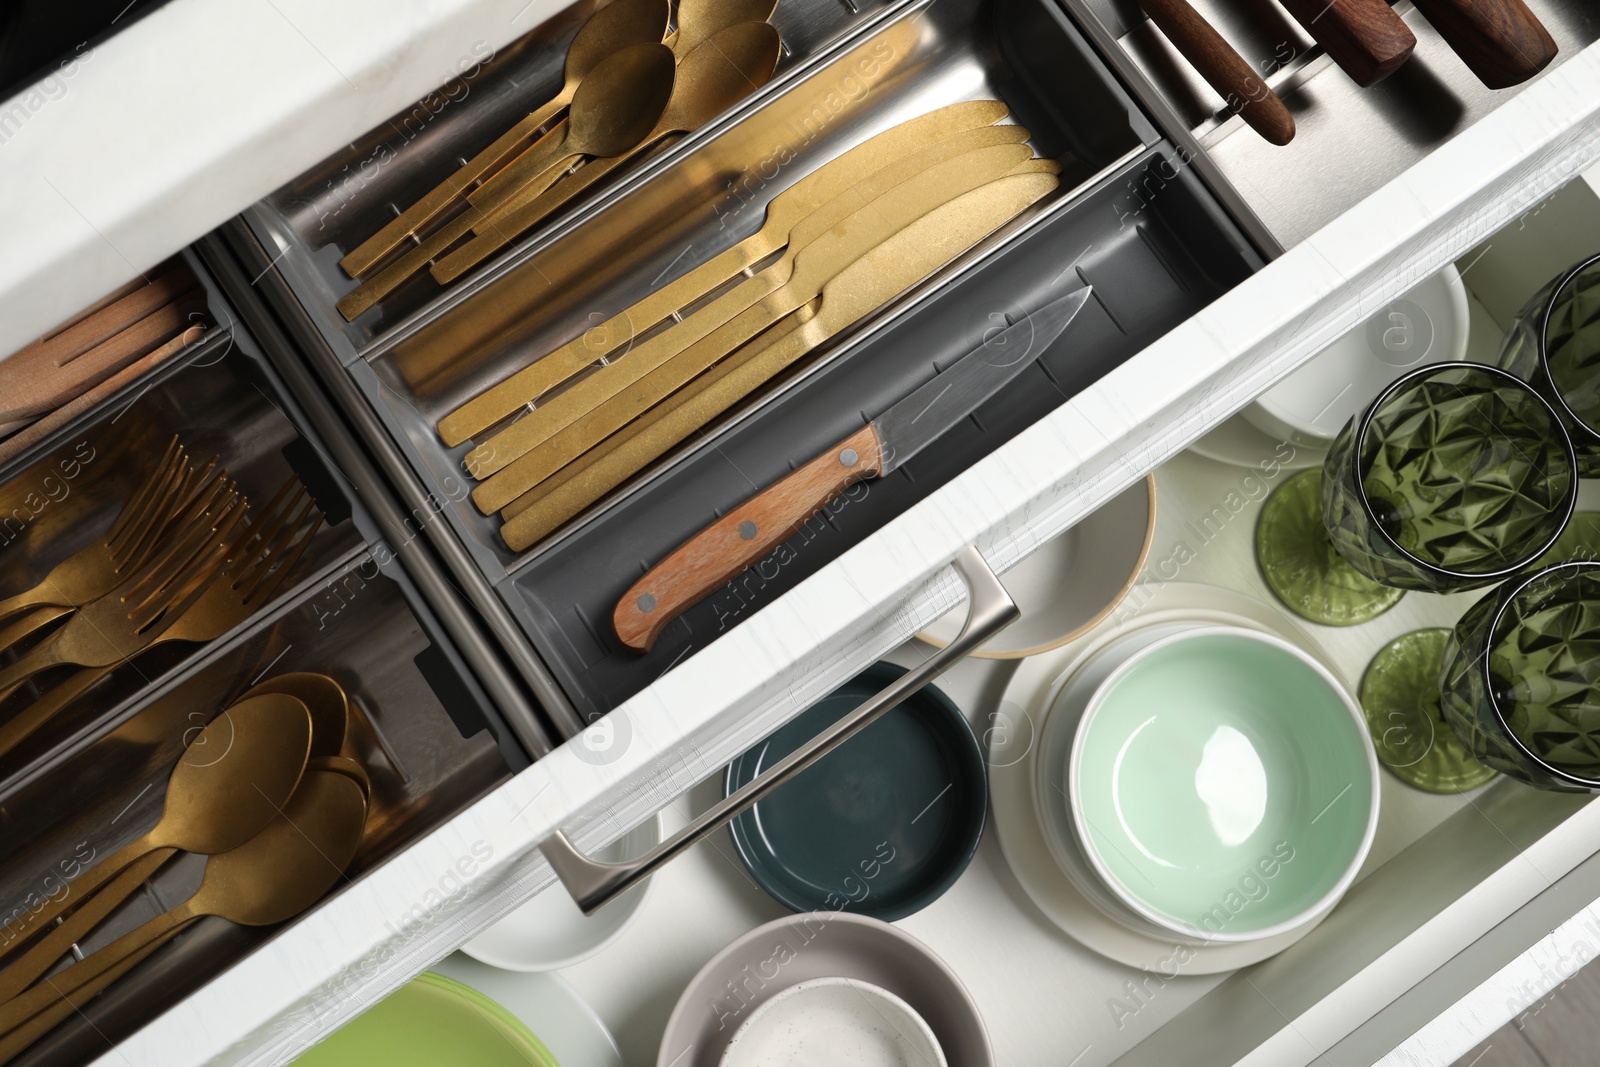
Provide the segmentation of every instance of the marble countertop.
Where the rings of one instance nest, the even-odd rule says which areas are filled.
[[[80,309],[159,262],[339,148],[564,7],[563,0],[186,0],[174,0],[95,47],[83,46],[41,81],[0,104],[0,201],[7,205],[6,225],[0,228],[0,353],[11,353]]]

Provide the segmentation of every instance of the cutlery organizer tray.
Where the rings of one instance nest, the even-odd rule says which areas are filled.
[[[362,843],[341,887],[415,841],[531,761],[407,567],[382,537],[367,504],[337,467],[291,392],[197,258],[185,253],[206,288],[214,327],[203,340],[27,450],[0,471],[0,589],[7,595],[32,587],[60,560],[101,537],[176,434],[195,469],[214,457],[250,501],[252,519],[291,477],[307,489],[324,520],[274,596],[226,633],[204,644],[160,644],[88,689],[8,754],[0,769],[0,935],[10,923],[60,892],[80,871],[151,829],[163,811],[166,779],[193,733],[259,680],[297,671],[325,672],[350,694],[351,721],[344,754],[363,763],[371,780],[370,808]],[[212,918],[198,922],[17,1058],[17,1064],[82,1063],[137,1029],[285,927],[250,929]],[[204,862],[187,853],[170,862],[77,948],[89,953],[188,897],[201,878]],[[52,668],[6,704],[21,709],[61,678],[62,668]]]
[[[226,231],[232,250],[281,310],[302,349],[325,373],[347,374],[418,484],[440,501],[450,531],[472,556],[474,575],[495,590],[583,720],[607,712],[687,654],[797,582],[1259,268],[1263,259],[1170,142],[1163,139],[1054,0],[922,0],[897,5],[806,62],[797,63],[728,116],[670,150],[548,234],[535,235],[365,348],[349,330],[337,328],[329,291],[308,283],[306,253],[286,238],[286,207],[310,176],[258,203]],[[1015,222],[826,345],[525,553],[512,552],[500,538],[500,518],[478,513],[461,463],[472,444],[446,448],[434,426],[456,406],[758,229],[771,199],[800,177],[872,135],[937,108],[971,99],[1000,99],[1028,130],[1034,154],[1060,162],[1060,188]],[[808,545],[773,578],[740,580],[675,623],[647,657],[625,652],[610,629],[610,608],[632,580],[696,529],[904,395],[999,324],[1016,319],[1062,291],[1087,283],[1096,297],[1054,353],[904,471],[864,486],[801,533]],[[854,95],[839,87],[858,84],[867,63],[879,79]],[[807,9],[808,0],[781,0],[775,19]]]
[[[5,788],[0,800],[5,830],[0,836],[0,909],[6,920],[54,893],[80,868],[140,837],[161,818],[166,778],[194,732],[261,678],[296,671],[326,673],[348,691],[352,715],[345,751],[367,767],[372,789],[366,830],[356,857],[333,893],[345,891],[369,870],[484,794],[526,761],[511,761],[485,725],[494,715],[487,698],[433,620],[404,572],[357,548],[332,561],[289,598],[142,691],[105,709],[93,733]],[[208,917],[187,930],[13,1062],[20,1064],[85,1063],[273,936],[280,927],[253,929]],[[187,898],[198,885],[205,862],[188,853],[171,862],[78,947],[90,953]]]
[[[574,35],[599,5],[592,0],[580,0],[504,48],[475,47],[460,69],[434,92],[263,200],[251,214],[264,241],[288,252],[283,266],[331,342],[337,337],[346,349],[359,349],[407,322],[439,296],[440,289],[424,272],[371,311],[348,323],[333,305],[357,284],[339,265],[340,258],[449,176],[465,162],[562,88],[566,52]],[[829,54],[835,43],[859,27],[879,22],[891,4],[880,0],[781,0],[771,20],[783,40],[783,53],[768,92],[777,91],[814,56]],[[592,203],[608,198],[606,189],[626,187],[697,145],[710,130],[675,141],[596,190]]]

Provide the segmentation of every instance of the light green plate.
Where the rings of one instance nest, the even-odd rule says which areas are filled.
[[[1152,921],[1201,938],[1229,940],[1290,929],[1326,907],[1347,887],[1370,843],[1376,812],[1375,768],[1364,722],[1332,678],[1284,642],[1244,630],[1200,630],[1166,637],[1126,660],[1093,697],[1069,760],[1076,829],[1090,859],[1121,898]]]
[[[524,1024],[497,1003],[466,985],[433,973],[424,973],[349,1023],[296,1060],[297,1067],[458,1067],[560,1067],[552,1055]]]

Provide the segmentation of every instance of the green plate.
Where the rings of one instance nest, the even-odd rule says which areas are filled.
[[[851,911],[889,922],[911,915],[936,899],[958,879],[978,847],[987,814],[987,781],[983,752],[962,713],[940,690],[929,684],[732,821],[729,828],[739,856],[754,880],[773,897],[795,911]],[[724,794],[732,793],[904,674],[904,668],[880,662],[832,693],[731,763],[724,778]]]
[[[470,987],[433,973],[423,973],[295,1060],[297,1067],[451,1067],[559,1067],[556,1060],[526,1026],[499,1004]]]

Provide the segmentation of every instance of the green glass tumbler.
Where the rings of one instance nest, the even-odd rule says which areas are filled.
[[[1503,342],[1497,363],[1531,384],[1554,407],[1574,445],[1581,476],[1600,476],[1600,254],[1563,272],[1540,289],[1522,309]]]
[[[1323,518],[1337,551],[1366,577],[1395,588],[1435,592],[1465,591],[1490,586],[1529,566],[1554,544],[1574,511],[1578,484],[1573,447],[1551,404],[1519,378],[1500,368],[1461,362],[1428,365],[1397,379],[1341,431],[1325,459],[1322,487]]]
[[[1562,563],[1512,580],[1473,606],[1455,627],[1446,646],[1440,684],[1442,713],[1459,739],[1479,761],[1542,790],[1600,792],[1600,561]]]

